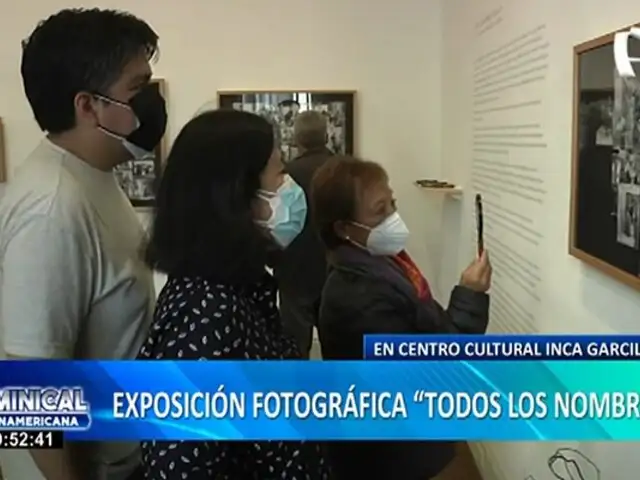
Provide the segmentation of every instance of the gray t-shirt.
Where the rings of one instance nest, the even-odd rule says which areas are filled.
[[[152,272],[141,261],[140,250],[145,233],[129,201],[119,187],[113,174],[96,169],[45,139],[24,162],[8,185],[0,203],[0,317],[2,350],[8,355],[20,357],[54,359],[133,359],[146,337],[153,312],[155,296]],[[114,465],[94,470],[91,478],[126,479],[130,467],[125,464],[136,462],[137,444],[94,444],[84,456],[93,465]],[[6,465],[18,460],[16,453],[3,452],[2,462],[7,480],[27,478],[24,473],[12,475]],[[9,454],[12,461],[4,461]],[[31,460],[26,454],[23,461]]]

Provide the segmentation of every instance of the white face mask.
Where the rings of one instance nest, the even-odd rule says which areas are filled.
[[[400,216],[399,213],[395,212],[374,228],[372,228],[359,224],[355,224],[370,231],[366,246],[370,253],[377,256],[389,256],[396,255],[405,249],[407,240],[410,233],[406,225]]]

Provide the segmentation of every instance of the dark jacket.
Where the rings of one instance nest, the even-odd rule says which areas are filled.
[[[333,154],[327,149],[319,149],[306,152],[290,162],[287,166],[287,172],[304,190],[307,200],[308,211],[305,225],[301,233],[282,253],[277,256],[273,265],[275,277],[278,281],[281,294],[294,296],[299,299],[307,300],[311,303],[318,301],[320,297],[327,273],[326,253],[317,231],[313,224],[310,197],[309,193],[313,176],[319,167]]]
[[[488,324],[489,296],[460,286],[454,287],[448,309],[442,308],[435,300],[421,301],[403,271],[390,258],[373,256],[363,249],[345,245],[332,252],[330,259],[330,271],[322,296],[319,325],[319,333],[323,360],[361,359],[363,355],[363,335],[373,333],[485,333]],[[451,461],[455,454],[455,444],[450,442],[350,442],[330,444],[329,451],[336,480],[349,480],[357,478],[374,478],[378,480],[425,480],[433,477]]]

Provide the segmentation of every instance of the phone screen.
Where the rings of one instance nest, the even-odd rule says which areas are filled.
[[[479,257],[484,251],[483,228],[483,213],[482,198],[480,194],[476,194],[475,202],[476,216],[477,238],[477,253]]]

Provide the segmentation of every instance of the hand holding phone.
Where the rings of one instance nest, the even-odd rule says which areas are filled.
[[[477,254],[479,258],[484,251],[483,228],[483,213],[482,198],[480,194],[476,194],[475,201],[476,218],[477,238]]]

